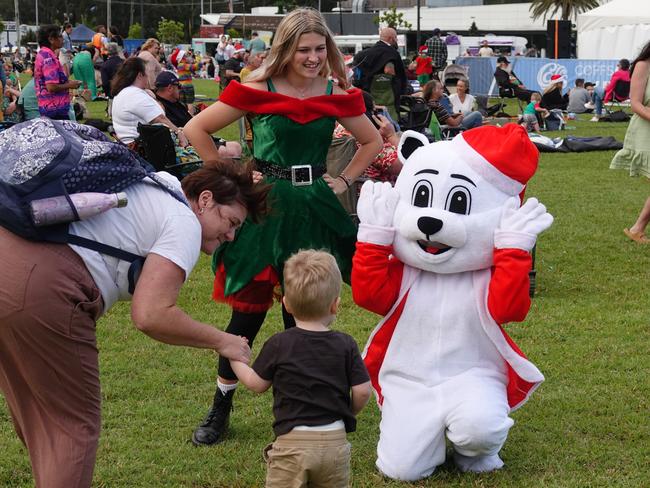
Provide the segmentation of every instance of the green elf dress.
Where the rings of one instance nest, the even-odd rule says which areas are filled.
[[[356,227],[322,176],[325,172],[325,162],[337,118],[360,116],[366,111],[361,91],[353,89],[344,95],[332,95],[332,81],[328,83],[327,94],[302,100],[277,93],[270,79],[267,80],[268,92],[251,88],[232,80],[218,101],[250,113],[253,136],[253,154],[258,168],[263,174],[266,182],[273,185],[268,197],[272,213],[261,223],[255,224],[247,220],[240,229],[234,241],[225,243],[214,253],[213,260],[215,278],[213,299],[228,303],[237,311],[250,313],[266,311],[272,304],[274,287],[281,282],[284,263],[292,254],[302,249],[325,249],[335,256],[343,276],[348,282],[356,238]]]

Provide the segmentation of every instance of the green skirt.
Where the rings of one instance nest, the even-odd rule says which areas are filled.
[[[356,226],[339,202],[336,196],[322,178],[318,178],[312,185],[295,187],[289,180],[266,178],[266,182],[274,184],[268,196],[272,213],[260,224],[255,224],[247,220],[238,233],[234,241],[225,243],[217,250],[213,258],[213,271],[217,269],[222,262],[226,273],[224,295],[228,296],[240,290],[269,265],[279,274],[281,284],[284,263],[291,255],[302,249],[326,250],[335,256],[345,281],[349,283],[352,257],[356,240]]]

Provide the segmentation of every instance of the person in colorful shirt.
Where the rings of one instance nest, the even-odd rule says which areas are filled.
[[[396,133],[394,126],[386,116],[386,112],[377,108],[371,95],[367,92],[363,92],[363,96],[366,109],[365,115],[370,119],[377,128],[382,138],[383,145],[382,149],[361,176],[364,178],[376,181],[388,182],[393,185],[402,168],[402,164],[399,159],[397,149],[399,142],[400,134]],[[341,138],[351,137],[351,133],[338,123],[333,134],[335,139]],[[357,187],[357,194],[361,188]]]
[[[427,55],[428,46],[421,46],[419,49],[419,54],[415,60],[416,65],[415,72],[420,86],[424,86],[430,80],[433,71],[432,58]]]
[[[344,279],[349,279],[355,240],[355,226],[335,195],[347,191],[353,181],[361,175],[382,147],[380,136],[364,114],[365,108],[361,92],[355,88],[346,92],[344,61],[322,16],[315,9],[299,8],[286,15],[278,27],[273,45],[265,63],[249,76],[245,85],[233,80],[217,102],[193,118],[185,127],[185,133],[205,163],[218,158],[218,153],[210,135],[249,113],[252,117],[253,155],[264,180],[274,184],[269,197],[273,207],[270,216],[259,226],[246,221],[232,245],[222,245],[213,256],[213,267],[216,273],[213,298],[228,303],[234,309],[227,330],[247,337],[251,345],[272,304],[276,285],[283,283],[282,273],[285,261],[299,249],[323,249],[335,256]],[[220,357],[216,392],[213,404],[205,420],[194,432],[191,440],[198,445],[210,445],[222,441],[228,424],[237,379],[226,359]],[[337,119],[360,142],[360,149],[339,176],[331,176],[326,173],[325,161]],[[293,317],[283,308],[285,329],[295,325]],[[336,87],[329,76],[340,80]]]
[[[195,92],[192,80],[193,75],[199,72],[202,64],[196,61],[189,52],[179,49],[170,56],[172,63],[176,68],[180,89],[180,101],[185,104],[193,104],[195,100]]]
[[[35,86],[40,114],[49,118],[62,120],[69,119],[71,100],[69,90],[78,88],[82,82],[75,80],[69,80],[62,67],[55,52],[63,46],[63,39],[59,27],[55,25],[45,25],[39,29],[38,40],[40,49],[36,57],[34,69]]]

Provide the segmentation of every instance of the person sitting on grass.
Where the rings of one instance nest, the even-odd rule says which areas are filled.
[[[435,116],[440,124],[445,124],[451,127],[459,127],[463,129],[469,129],[481,126],[483,122],[481,112],[475,111],[465,114],[460,113],[456,114],[450,114],[448,110],[442,105],[441,100],[444,94],[444,85],[438,80],[432,80],[426,84],[423,90],[423,97],[433,111]]]
[[[540,92],[534,92],[531,96],[531,100],[525,108],[523,114],[520,124],[529,132],[533,131],[536,132],[540,132],[540,127],[538,115],[544,118],[548,117],[549,113],[547,109],[540,106],[542,98]]]
[[[338,311],[342,278],[335,257],[324,251],[307,250],[296,253],[286,261],[284,268],[284,305],[295,318],[296,326],[274,335],[263,346],[252,368],[243,362],[231,359],[231,366],[240,381],[249,389],[261,394],[273,385],[274,404],[273,408],[275,441],[264,450],[267,467],[266,487],[313,486],[335,488],[348,486],[350,475],[350,447],[345,434],[356,430],[356,416],[368,402],[371,393],[369,377],[355,341],[347,334],[329,329]]]

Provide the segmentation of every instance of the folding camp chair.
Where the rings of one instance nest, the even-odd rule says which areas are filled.
[[[618,110],[622,110],[622,104],[629,100],[630,94],[630,82],[628,81],[618,80],[614,87],[612,100],[603,106],[607,113],[611,113],[615,107]]]
[[[441,125],[432,110],[431,114],[429,126],[428,125],[429,132],[428,136],[435,142],[453,139],[455,136],[464,130],[462,127],[452,127],[448,125]]]
[[[153,124],[138,124],[138,130],[139,136],[137,140],[138,146],[142,149],[143,157],[158,171],[166,171],[180,179],[202,166],[202,161],[198,160],[179,163],[177,160],[175,145],[168,127],[163,125]]]
[[[431,118],[432,111],[425,100],[423,98],[404,95],[400,99],[400,111],[398,123],[402,131],[409,130],[413,130],[418,132],[422,132],[429,126]]]

